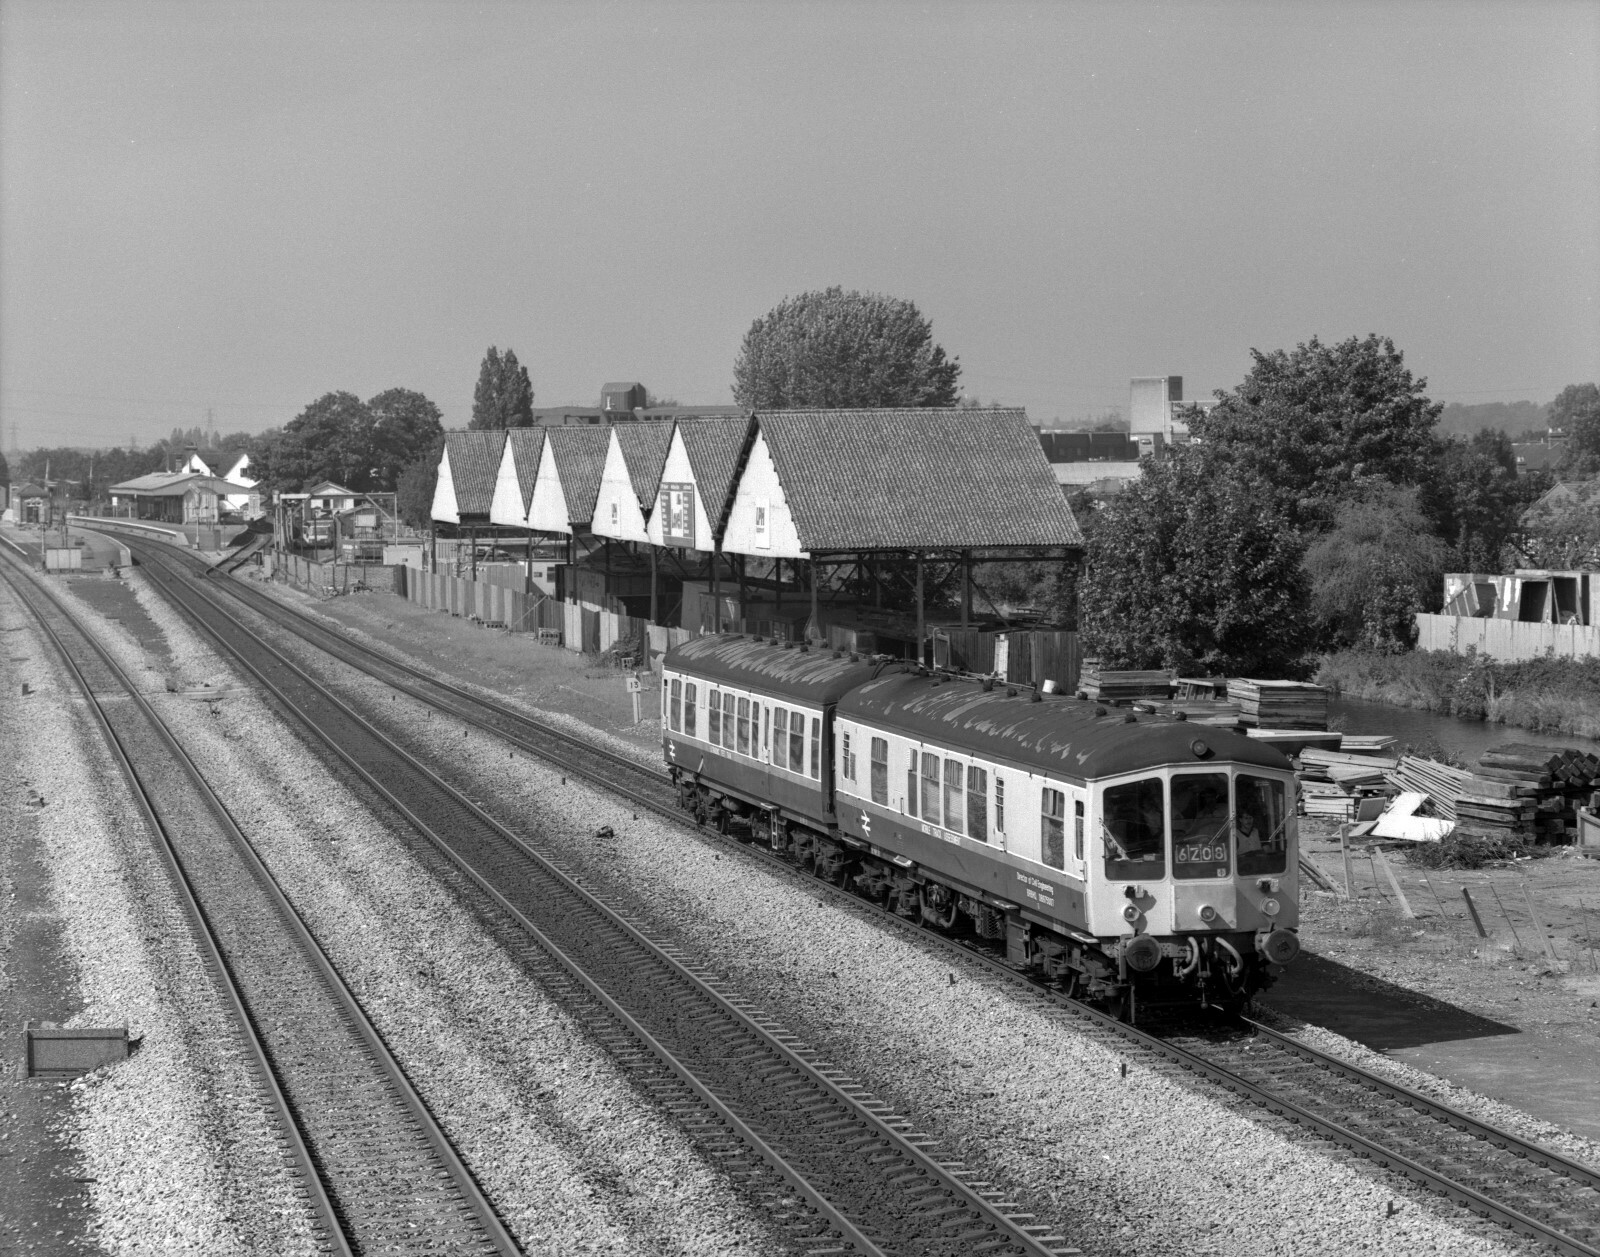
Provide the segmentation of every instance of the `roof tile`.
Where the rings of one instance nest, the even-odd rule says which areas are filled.
[[[673,426],[670,422],[642,421],[615,425],[614,429],[631,483],[641,508],[647,517],[654,506],[671,441]]]
[[[483,430],[462,430],[446,432],[445,437],[458,516],[464,518],[469,515],[488,515],[506,436],[504,428]]]
[[[720,535],[734,480],[749,432],[751,420],[746,414],[741,416],[683,419],[677,423],[697,486],[714,534]]]
[[[555,460],[565,497],[570,523],[577,525],[591,522],[602,478],[611,429],[607,426],[550,427],[545,432],[550,451]]]
[[[507,440],[510,446],[514,470],[522,497],[522,510],[525,518],[530,508],[545,434],[544,428],[536,427],[507,429]]]

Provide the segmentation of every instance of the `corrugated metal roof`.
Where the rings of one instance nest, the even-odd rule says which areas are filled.
[[[666,458],[671,444],[672,424],[659,422],[618,423],[614,428],[634,492],[646,517],[654,507]]]
[[[560,477],[571,525],[591,522],[603,474],[605,460],[610,438],[610,428],[606,426],[554,427],[545,430],[546,438]]]
[[[200,486],[222,495],[239,491],[237,486],[220,478],[201,473],[189,472],[173,473],[155,473],[111,487],[108,492],[148,497],[155,496],[170,497],[181,496],[193,487]]]
[[[545,437],[544,429],[537,427],[508,429],[507,440],[510,446],[514,470],[522,497],[522,510],[525,518],[530,509],[540,457]]]
[[[1038,439],[1022,409],[908,409],[902,410],[775,411],[758,413],[755,420],[769,447],[804,549],[812,552],[869,549],[960,549],[1011,546],[1079,546],[1084,538],[1064,500]]]
[[[821,706],[836,702],[847,691],[871,679],[884,665],[829,650],[789,648],[738,635],[708,635],[697,637],[669,651],[663,663],[666,669],[683,671],[716,683],[721,683]]]
[[[677,421],[677,430],[681,435],[697,487],[714,535],[721,536],[734,479],[749,431],[751,419],[742,415],[735,417],[697,418]]]
[[[492,500],[495,483],[506,438],[505,429],[449,431],[445,433],[446,451],[449,461],[458,517],[463,518],[469,515],[487,516]]]
[[[1268,744],[1225,729],[1145,715],[1129,723],[1124,712],[1073,698],[1047,696],[1035,703],[1026,689],[1011,697],[1002,685],[986,693],[978,682],[936,678],[898,670],[855,689],[838,702],[838,715],[946,747],[957,747],[1004,762],[1070,779],[1101,778],[1169,764],[1190,768],[1230,761],[1287,772],[1292,768],[1286,756]],[[1198,739],[1213,753],[1203,760],[1190,747]]]

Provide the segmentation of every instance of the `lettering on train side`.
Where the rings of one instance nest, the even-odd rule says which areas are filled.
[[[1055,886],[1023,871],[1016,871],[1017,881],[1023,885],[1025,898],[1046,907],[1054,907],[1055,899]]]

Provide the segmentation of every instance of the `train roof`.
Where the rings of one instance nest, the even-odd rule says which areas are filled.
[[[1109,777],[1164,765],[1196,766],[1221,760],[1287,772],[1291,766],[1287,758],[1273,746],[1229,730],[1140,713],[1130,722],[1131,712],[1073,698],[1046,696],[1034,703],[1030,690],[1009,696],[1004,685],[987,692],[978,682],[898,670],[862,684],[839,702],[837,715],[932,743],[966,750],[1060,776],[1082,779]],[[1204,742],[1212,754],[1202,760],[1191,747],[1196,740]]]
[[[835,703],[843,694],[875,676],[885,666],[880,662],[827,649],[768,642],[763,639],[734,635],[707,635],[696,637],[669,651],[664,661],[666,668],[688,672],[712,682],[746,688],[821,706]]]

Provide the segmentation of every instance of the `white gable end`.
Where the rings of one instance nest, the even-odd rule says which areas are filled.
[[[596,535],[624,541],[645,542],[648,538],[645,520],[637,499],[618,437],[613,428],[590,531]]]
[[[546,440],[542,448],[526,525],[535,530],[568,534],[572,531],[569,513],[555,458],[552,453],[550,443]]]
[[[674,486],[689,486],[693,500],[693,548],[709,552],[713,545],[710,524],[699,487],[695,482],[691,465],[679,431],[675,428],[664,466],[656,503],[649,516],[647,532],[650,543],[656,545],[684,545],[682,541],[668,541],[664,531],[668,524],[668,513],[660,506],[661,494],[670,492]]]
[[[763,434],[758,430],[750,455],[737,485],[723,542],[723,551],[759,557],[792,559],[809,557],[809,553],[801,548],[798,534],[785,493]]]
[[[442,450],[430,518],[440,522],[459,523],[459,513],[451,475],[447,448]]]
[[[495,485],[489,513],[490,523],[523,528],[526,523],[521,486],[517,477],[512,444],[509,439],[504,444],[502,455],[497,471]]]

